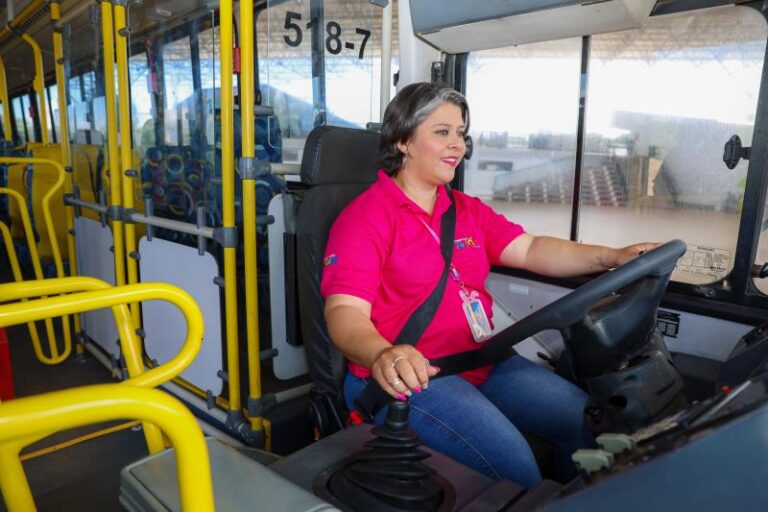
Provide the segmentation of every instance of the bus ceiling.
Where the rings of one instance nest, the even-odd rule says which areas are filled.
[[[650,16],[682,11],[744,2],[733,0],[521,0],[513,2],[506,0],[486,0],[482,2],[466,2],[462,0],[410,0],[411,13],[414,32],[426,42],[447,53],[453,54],[522,44],[640,28],[645,24]]]

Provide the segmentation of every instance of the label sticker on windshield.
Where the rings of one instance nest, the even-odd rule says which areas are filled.
[[[681,257],[677,264],[677,270],[687,274],[699,276],[708,276],[716,280],[722,279],[726,274],[730,267],[730,251],[727,250],[697,245],[688,245],[686,253]]]

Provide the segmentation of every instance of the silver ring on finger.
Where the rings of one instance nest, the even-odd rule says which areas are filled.
[[[390,383],[393,388],[397,386],[402,383],[402,380],[398,377],[395,378],[395,379],[390,382]]]
[[[401,361],[399,360],[404,360],[407,358],[404,356],[397,356],[391,363],[391,367],[394,368],[396,367],[397,362]]]

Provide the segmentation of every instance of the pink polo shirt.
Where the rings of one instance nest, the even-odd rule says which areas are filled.
[[[441,230],[441,218],[451,203],[444,188],[440,186],[433,216],[428,214],[404,194],[391,178],[380,169],[376,182],[347,206],[335,221],[329,235],[324,257],[321,293],[324,298],[334,294],[351,294],[372,303],[371,319],[380,334],[391,343],[395,340],[409,317],[433,290],[443,271],[444,263],[438,243],[420,219],[428,223],[439,237]],[[455,190],[453,194],[456,207],[456,225],[453,262],[467,288],[477,290],[489,319],[492,315],[492,299],[484,287],[492,264],[499,264],[502,250],[524,231],[522,227],[509,221],[478,199]],[[415,346],[428,359],[480,348],[481,344],[474,341],[462,309],[459,284],[449,276],[443,298],[433,319]],[[491,368],[487,366],[461,374],[476,387],[486,380]],[[349,371],[360,377],[370,377],[369,369],[349,361]]]

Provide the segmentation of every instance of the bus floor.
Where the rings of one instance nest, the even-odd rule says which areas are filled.
[[[21,453],[24,469],[39,511],[116,511],[123,510],[118,501],[120,469],[148,454],[142,429],[137,423],[125,420],[57,432],[27,447]],[[35,356],[26,326],[15,326],[8,329],[15,399],[45,392],[114,381],[109,371],[89,354],[73,355],[60,365],[50,366],[40,363]],[[38,328],[44,346],[45,330],[40,322]],[[4,502],[0,500],[0,511],[6,511]]]

